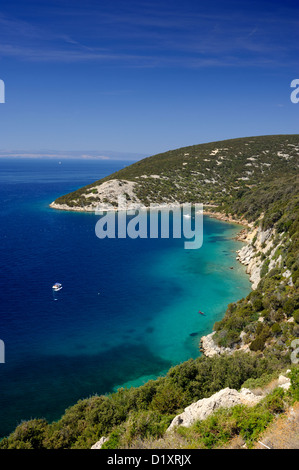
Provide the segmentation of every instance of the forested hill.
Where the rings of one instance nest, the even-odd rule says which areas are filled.
[[[299,134],[294,135],[277,135],[248,137],[195,145],[174,150],[152,156],[139,161],[115,173],[66,195],[59,197],[55,202],[55,208],[76,209],[83,207],[87,210],[92,210],[98,203],[109,202],[116,205],[116,195],[122,192],[129,200],[147,205],[151,203],[186,202],[200,202],[206,204],[225,204],[236,198],[245,190],[255,188],[283,177],[291,177],[298,174],[299,160]]]

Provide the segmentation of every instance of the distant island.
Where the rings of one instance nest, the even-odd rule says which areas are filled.
[[[105,178],[58,198],[51,204],[51,208],[65,210],[94,211],[98,203],[108,203],[116,206],[119,193],[125,195],[128,201],[141,203],[148,207],[151,203],[164,204],[203,203],[207,214],[229,221],[236,221],[244,225],[238,237],[246,243],[236,256],[247,268],[252,284],[252,290],[248,296],[228,305],[224,318],[216,323],[211,334],[202,338],[199,347],[203,354],[199,357],[173,367],[166,375],[137,388],[121,389],[112,394],[87,398],[70,407],[58,422],[48,423],[41,418],[21,423],[12,434],[0,442],[0,448],[104,448],[108,449],[181,448],[252,448],[274,442],[277,448],[298,446],[298,435],[299,397],[299,369],[296,354],[299,336],[299,135],[270,135],[227,140],[181,148],[143,159]],[[270,441],[259,441],[263,435],[265,440],[270,435]]]

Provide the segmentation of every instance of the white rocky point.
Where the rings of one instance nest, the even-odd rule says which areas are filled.
[[[200,340],[201,346],[201,351],[203,352],[205,356],[210,357],[215,356],[213,355],[218,355],[222,354],[226,352],[228,353],[232,353],[232,349],[219,346],[215,343],[213,339],[213,335],[216,333],[214,332],[211,333],[205,336],[201,337],[201,342]]]

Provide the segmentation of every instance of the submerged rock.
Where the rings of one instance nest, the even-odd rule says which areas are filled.
[[[103,445],[108,439],[108,438],[103,436],[103,437],[99,438],[101,439],[95,443],[91,448],[92,449],[101,449]]]

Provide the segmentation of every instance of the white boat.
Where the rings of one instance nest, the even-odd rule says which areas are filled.
[[[58,291],[62,289],[62,284],[58,283],[55,283],[52,287],[52,288],[54,291]]]

